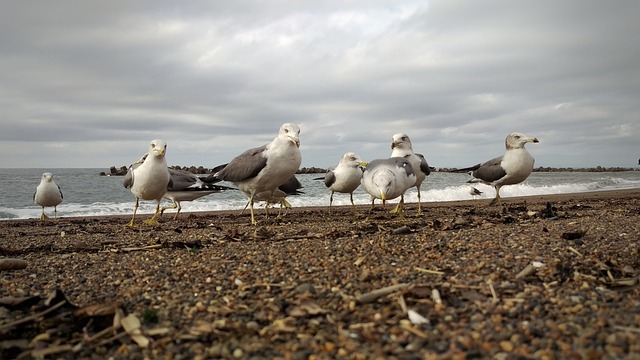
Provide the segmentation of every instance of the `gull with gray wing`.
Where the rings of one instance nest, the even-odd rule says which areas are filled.
[[[152,218],[144,222],[150,225],[158,225],[157,217],[160,212],[160,201],[172,185],[172,181],[165,157],[167,145],[163,140],[155,139],[150,142],[147,154],[137,162],[131,165],[123,181],[123,186],[131,191],[136,199],[133,216],[128,226],[135,227],[135,217],[139,204],[139,200],[156,200],[157,203],[156,210]]]
[[[415,186],[417,190],[418,206],[418,215],[422,215],[421,198],[421,192],[420,188],[422,183],[431,171],[425,157],[421,154],[414,153],[412,146],[412,143],[408,135],[403,133],[393,134],[391,147],[392,149],[391,157],[402,157],[407,159],[412,165],[416,178]]]
[[[356,207],[353,200],[353,193],[361,183],[363,172],[362,168],[368,165],[355,152],[346,152],[341,158],[338,165],[333,169],[328,170],[324,177],[324,185],[331,191],[330,196],[329,212],[332,211],[333,196],[335,192],[344,193],[349,193],[352,207]]]
[[[387,201],[395,198],[400,197],[400,200],[392,213],[403,214],[404,194],[407,190],[415,185],[416,176],[410,162],[406,159],[401,157],[393,157],[388,159],[377,159],[369,162],[364,171],[362,179],[362,184],[364,188],[372,197],[372,207],[376,198],[381,199],[384,205]]]
[[[256,199],[256,195],[264,191],[269,191],[273,194],[277,187],[284,183],[297,172],[301,163],[301,155],[299,150],[300,142],[299,137],[300,129],[297,125],[290,123],[285,123],[280,128],[278,135],[268,144],[255,148],[250,149],[235,157],[221,170],[215,174],[216,178],[234,183],[243,192],[248,195],[252,224],[257,224],[255,219],[253,206]]]
[[[57,218],[57,207],[63,200],[63,195],[59,186],[54,182],[52,174],[47,172],[42,174],[40,183],[37,187],[33,197],[34,202],[38,205],[42,207],[42,213],[40,219],[43,221],[49,218],[44,211],[44,207],[54,207],[54,218]]]
[[[483,183],[494,187],[496,191],[496,195],[489,205],[500,204],[500,196],[499,191],[502,186],[518,184],[527,179],[533,170],[535,160],[525,148],[525,143],[538,143],[539,139],[515,132],[508,135],[505,140],[505,144],[506,150],[504,155],[490,160],[484,163],[467,168],[458,170],[459,171],[471,171],[472,179],[467,183]]]

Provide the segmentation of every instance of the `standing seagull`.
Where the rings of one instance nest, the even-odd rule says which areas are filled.
[[[499,192],[501,187],[505,185],[512,185],[517,184],[523,181],[531,174],[534,164],[534,159],[525,148],[525,144],[529,142],[536,143],[540,141],[536,138],[530,137],[520,133],[511,133],[506,137],[505,142],[506,150],[504,155],[490,160],[482,164],[478,164],[472,167],[458,170],[460,171],[467,171],[471,170],[473,178],[467,183],[483,183],[492,186],[496,189],[496,197],[491,201],[490,206],[496,203],[500,204],[500,197]]]
[[[324,180],[325,186],[331,190],[329,211],[331,212],[332,206],[333,196],[335,192],[344,193],[349,193],[352,207],[356,208],[353,199],[353,193],[361,183],[363,172],[361,168],[367,166],[367,163],[361,159],[358,155],[352,152],[346,152],[341,158],[338,165],[333,169],[329,169],[325,175]]]
[[[152,218],[145,221],[148,225],[158,225],[157,217],[160,212],[160,201],[172,185],[172,180],[167,165],[165,156],[167,144],[162,140],[156,139],[150,142],[147,154],[139,161],[131,165],[123,181],[123,186],[131,191],[136,200],[133,216],[128,226],[135,227],[135,217],[139,204],[139,200],[157,200],[157,205],[156,210]]]
[[[299,149],[300,143],[299,136],[300,130],[297,125],[290,123],[285,123],[280,128],[278,135],[268,144],[248,150],[232,159],[223,169],[214,175],[217,179],[233,182],[240,190],[249,195],[249,201],[252,224],[256,224],[253,207],[256,194],[266,191],[274,192],[278,186],[284,183],[297,172],[301,163],[301,155]]]
[[[406,190],[414,186],[416,179],[413,169],[410,163],[407,159],[399,157],[393,157],[388,159],[377,159],[368,163],[363,174],[362,183],[363,187],[372,197],[372,209],[376,198],[382,199],[384,205],[387,201],[400,196],[401,198],[395,209],[391,212],[403,214],[404,194]]]
[[[60,188],[53,180],[53,175],[50,173],[43,173],[40,184],[37,187],[33,197],[34,202],[38,205],[42,207],[41,221],[48,219],[44,212],[44,208],[54,206],[54,218],[57,218],[57,207],[63,200],[63,195]]]
[[[214,183],[221,181],[212,177],[202,178],[188,171],[169,168],[172,183],[172,187],[165,193],[163,197],[172,201],[173,207],[165,207],[160,209],[161,216],[167,209],[178,209],[173,219],[176,219],[181,210],[181,201],[192,201],[204,196],[228,190],[234,190],[233,188],[220,185],[214,185]]]
[[[403,133],[399,133],[394,135],[393,134],[391,147],[392,149],[391,157],[402,157],[407,159],[411,164],[414,170],[416,176],[415,187],[417,188],[418,206],[418,215],[422,215],[420,186],[425,179],[431,172],[429,167],[423,155],[414,153],[409,136]]]
[[[469,190],[470,195],[475,198],[477,196],[481,195],[483,192],[472,186]]]

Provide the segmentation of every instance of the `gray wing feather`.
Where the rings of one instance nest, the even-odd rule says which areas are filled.
[[[179,191],[184,190],[192,186],[198,182],[198,177],[194,174],[187,171],[175,169],[168,169],[171,176],[172,185],[171,188],[172,191]]]
[[[496,181],[505,176],[506,174],[505,170],[500,165],[502,161],[503,157],[501,156],[490,160],[484,163],[476,170],[471,174],[476,178],[487,182],[491,182]]]
[[[421,159],[420,166],[420,171],[426,175],[430,175],[431,171],[431,170],[424,156],[421,154],[416,153],[415,155],[419,157]]]
[[[266,145],[248,150],[234,158],[220,171],[215,175],[218,179],[233,182],[243,181],[254,177],[267,165],[267,158],[262,155],[266,147]]]
[[[326,174],[325,173],[324,181],[325,185],[327,188],[332,186],[335,183],[336,179],[335,174],[332,170],[328,170]]]
[[[287,194],[294,194],[298,192],[298,189],[302,188],[302,186],[298,179],[294,176],[290,177],[285,183],[281,185],[277,188]]]

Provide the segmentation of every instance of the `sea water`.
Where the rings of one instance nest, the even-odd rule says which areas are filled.
[[[123,176],[102,176],[98,174],[105,169],[65,169],[0,169],[0,220],[38,218],[43,210],[33,202],[33,195],[43,172],[54,173],[54,180],[62,189],[64,196],[63,202],[56,211],[59,217],[115,215],[133,214],[135,198],[122,184]],[[608,190],[640,188],[640,171],[627,171],[623,172],[534,172],[521,184],[506,186],[501,189],[501,198],[534,195],[562,194]],[[466,183],[470,176],[464,173],[432,172],[421,185],[421,201],[426,202],[437,202],[473,199],[469,192],[471,185]],[[191,202],[185,201],[181,203],[183,212],[227,210],[243,209],[247,202],[245,195],[239,191],[227,191],[209,195]],[[304,194],[286,198],[293,207],[316,206],[327,206],[329,202],[329,192],[322,180],[315,180],[324,174],[302,174],[297,176],[301,183]],[[354,203],[359,204],[370,204],[371,198],[360,186],[354,193]],[[492,187],[481,184],[472,185],[484,193],[476,198],[492,199],[495,195],[495,191]],[[155,201],[141,201],[138,213],[145,214],[153,213],[156,205]],[[350,205],[349,195],[335,193],[333,205]],[[411,188],[405,195],[405,202],[417,202],[417,189]],[[45,208],[47,215],[52,216],[53,208]],[[171,206],[170,200],[163,200],[162,206]],[[221,185],[234,186],[221,181]],[[389,202],[394,203],[397,199]]]

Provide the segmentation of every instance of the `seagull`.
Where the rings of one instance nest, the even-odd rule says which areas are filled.
[[[37,187],[33,197],[34,202],[38,205],[42,207],[41,222],[49,218],[45,215],[44,208],[54,206],[54,218],[57,218],[57,207],[63,200],[63,195],[59,186],[54,182],[52,174],[47,172],[42,175],[40,184]]]
[[[251,221],[253,225],[257,224],[254,215],[253,205],[257,194],[264,191],[273,191],[296,173],[301,163],[301,155],[299,150],[300,142],[299,138],[300,128],[294,123],[285,123],[280,127],[278,135],[268,144],[255,148],[250,149],[235,157],[221,170],[214,175],[216,178],[234,183],[239,189],[249,196],[249,203],[251,215]]]
[[[496,189],[496,197],[491,201],[490,206],[496,203],[500,204],[500,197],[499,192],[501,187],[505,185],[512,185],[517,184],[523,181],[531,174],[534,164],[534,159],[525,148],[525,144],[529,142],[536,143],[540,141],[536,138],[527,136],[523,134],[515,132],[508,135],[505,140],[506,151],[504,155],[490,160],[482,164],[478,164],[469,168],[461,169],[458,171],[472,171],[472,179],[467,183],[483,183],[492,186]]]
[[[228,190],[235,190],[233,188],[221,185],[213,185],[221,180],[210,177],[206,177],[202,178],[188,171],[177,169],[168,168],[173,186],[163,195],[164,198],[173,201],[173,207],[165,207],[160,209],[160,216],[168,209],[178,209],[173,219],[176,219],[181,210],[181,201],[192,201],[204,196]]]
[[[259,201],[265,201],[266,203],[265,210],[271,204],[280,203],[280,211],[282,211],[282,208],[291,208],[291,204],[288,203],[285,198],[290,195],[300,195],[305,193],[299,190],[303,187],[295,175],[288,179],[285,183],[281,184],[273,193],[270,191],[264,191],[259,193],[254,196],[254,202]],[[248,201],[243,210],[243,213],[249,205]]]
[[[483,192],[472,186],[469,191],[470,195],[472,195],[472,197],[475,197],[481,195]]]
[[[408,135],[403,133],[398,133],[392,136],[392,145],[391,143],[392,152],[391,157],[404,157],[410,162],[414,170],[416,177],[415,187],[417,188],[418,206],[418,215],[422,214],[420,185],[431,172],[429,165],[422,154],[414,153],[411,141]]]
[[[338,165],[333,169],[328,170],[324,177],[324,185],[331,190],[329,211],[331,212],[332,206],[333,196],[335,192],[344,193],[349,193],[352,207],[356,208],[353,199],[353,193],[361,183],[363,172],[361,168],[367,166],[367,162],[363,161],[355,152],[346,152],[341,158]]]
[[[148,225],[158,225],[157,217],[160,212],[160,201],[166,193],[168,189],[172,187],[172,181],[167,164],[165,156],[167,144],[163,140],[155,139],[150,142],[148,152],[137,162],[131,165],[123,181],[123,186],[131,191],[136,200],[133,216],[128,226],[133,227],[137,210],[139,206],[139,200],[157,200],[157,206],[154,216],[150,219],[145,221]]]
[[[394,157],[387,159],[377,159],[370,162],[365,168],[361,182],[364,188],[372,197],[372,210],[375,199],[378,198],[382,200],[384,205],[387,201],[400,196],[401,199],[392,213],[403,214],[404,195],[405,191],[415,185],[416,176],[410,163],[407,159],[400,157]]]

